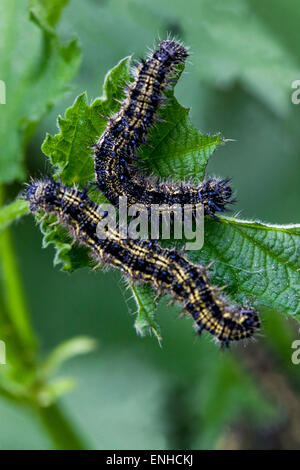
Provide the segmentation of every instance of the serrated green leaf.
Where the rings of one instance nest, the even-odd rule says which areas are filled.
[[[49,157],[52,164],[56,170],[56,175],[60,177],[63,182],[68,185],[77,184],[81,187],[94,180],[94,165],[90,146],[97,141],[105,128],[107,121],[105,117],[116,110],[118,105],[116,100],[121,98],[123,94],[123,88],[125,84],[129,79],[129,58],[126,58],[121,61],[107,74],[104,85],[103,97],[96,99],[90,106],[85,92],[78,96],[72,106],[67,109],[64,118],[59,116],[58,121],[59,133],[53,136],[48,134],[42,146],[42,151]]]
[[[211,279],[218,285],[228,285],[227,291],[233,299],[241,303],[253,304],[258,306],[265,305],[300,319],[300,300],[299,296],[300,274],[299,249],[300,243],[300,225],[279,226],[253,221],[247,221],[223,217],[219,223],[209,219],[205,220],[205,241],[203,249],[199,252],[190,252],[189,256],[195,263],[206,264],[215,259],[215,263],[211,269]]]
[[[159,325],[156,320],[155,312],[156,308],[155,294],[149,285],[145,285],[137,286],[130,284],[134,299],[136,303],[138,309],[134,326],[138,334],[142,336],[153,333],[156,337],[159,343],[160,343],[162,339],[161,332]]]
[[[0,233],[8,227],[11,223],[24,215],[28,214],[29,212],[29,205],[27,201],[21,200],[16,200],[11,203],[7,205],[0,208]]]
[[[48,217],[42,221],[40,225],[41,231],[44,236],[43,239],[43,248],[46,248],[52,244],[55,246],[54,266],[61,264],[63,264],[63,269],[70,273],[79,268],[87,266],[94,267],[95,264],[89,256],[87,248],[73,244],[72,240],[64,228],[56,224],[56,220],[55,217]]]
[[[80,61],[80,52],[77,42],[73,40],[65,46],[60,43],[55,34],[46,37],[47,31],[42,27],[45,22],[30,21],[26,2],[22,0],[9,1],[3,0],[0,5],[0,79],[6,83],[6,104],[0,106],[0,183],[7,183],[24,178],[23,160],[25,148],[43,116],[65,92],[69,81],[77,71]],[[54,26],[54,18],[50,13],[48,20]],[[45,13],[48,8],[45,3],[43,8]],[[36,0],[35,5],[42,4]]]
[[[190,180],[196,182],[203,179],[208,161],[215,149],[222,143],[227,142],[219,134],[210,136],[202,134],[194,127],[189,118],[189,109],[180,105],[174,96],[173,88],[165,93],[168,99],[166,106],[159,110],[158,115],[161,122],[153,127],[149,134],[149,146],[142,146],[140,153],[141,158],[146,162],[150,172],[154,172],[162,178],[171,178],[176,181]]]
[[[199,251],[186,251],[187,257],[197,264],[206,265],[212,261],[216,261],[210,269],[212,283],[220,287],[227,286],[226,293],[232,300],[242,304],[254,305],[260,310],[266,306],[285,314],[291,315],[300,321],[300,298],[299,294],[300,278],[300,258],[299,254],[300,240],[300,225],[286,225],[286,226],[266,224],[256,221],[246,221],[222,216],[219,223],[206,217],[205,224],[204,247]],[[142,309],[142,318],[151,316],[151,304],[155,305],[155,294],[151,289],[143,291],[138,285],[138,306],[147,306],[145,315]]]

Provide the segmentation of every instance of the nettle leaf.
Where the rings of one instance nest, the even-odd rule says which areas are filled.
[[[49,158],[55,170],[55,177],[59,177],[63,183],[70,186],[74,184],[83,187],[94,180],[94,166],[91,145],[97,141],[104,130],[107,122],[107,117],[117,111],[120,106],[119,102],[124,96],[124,86],[132,79],[130,73],[131,57],[126,57],[117,64],[106,76],[103,89],[103,95],[89,104],[86,93],[79,95],[71,107],[66,110],[64,117],[58,116],[59,133],[53,136],[48,133],[41,149]],[[165,176],[171,172],[174,176],[182,179],[184,175],[191,174],[191,168],[195,169],[194,174],[201,178],[209,157],[219,143],[224,142],[220,136],[206,136],[199,133],[191,123],[188,117],[188,110],[182,107],[174,97],[173,90],[167,92],[170,101],[160,113],[163,122],[157,123],[149,139],[150,146],[144,146],[141,150],[141,159],[145,159],[150,171],[153,171],[152,162],[152,153],[156,155],[156,163],[159,167],[169,160],[167,165],[160,175]],[[77,246],[71,245],[71,239],[66,235],[62,236],[61,228],[49,226],[54,221],[47,218],[43,223],[44,247],[52,243],[56,246],[55,264],[62,263],[62,269],[70,272],[80,267],[91,265],[91,261],[83,257],[81,248],[76,261]],[[138,305],[145,304],[141,311],[139,325],[146,321],[146,317],[151,318],[153,301],[148,298]],[[172,160],[169,150],[177,141],[177,152]],[[104,196],[97,198],[98,192],[93,192],[90,197],[99,202],[105,202]],[[157,327],[149,322],[149,329],[159,335]],[[139,286],[136,291],[136,296],[140,295]],[[191,142],[187,139],[191,134]],[[163,145],[159,143],[163,137]],[[144,325],[140,331],[146,330]],[[145,293],[143,287],[140,293]],[[169,170],[173,164],[173,171]]]
[[[44,249],[54,243],[55,247],[54,266],[63,264],[65,271],[72,272],[78,268],[86,266],[92,267],[95,266],[89,256],[87,248],[80,246],[75,246],[64,228],[56,224],[55,216],[50,216],[41,221],[40,227],[43,235],[43,240],[42,245]]]
[[[255,221],[246,221],[222,216],[220,223],[214,221],[207,218],[205,222],[205,241],[203,249],[198,252],[186,252],[195,263],[206,264],[215,259],[215,263],[211,268],[211,280],[218,285],[224,284],[228,286],[227,291],[237,302],[258,306],[267,306],[300,319],[300,307],[299,288],[300,282],[299,257],[300,225],[286,225],[281,226],[266,224]]]
[[[71,107],[66,110],[64,119],[60,115],[57,122],[60,132],[53,136],[48,133],[42,146],[42,150],[50,159],[51,164],[54,166],[56,176],[60,177],[63,182],[68,185],[76,184],[82,187],[94,180],[94,165],[90,146],[97,141],[104,130],[107,122],[107,116],[117,110],[119,106],[117,101],[123,97],[123,88],[128,81],[130,76],[130,58],[128,57],[119,62],[116,67],[107,74],[104,85],[103,96],[95,100],[89,105],[86,93],[79,95]]]
[[[210,278],[212,283],[221,287],[227,285],[226,293],[232,300],[242,304],[256,306],[261,313],[267,307],[300,320],[300,298],[299,294],[300,278],[300,225],[275,225],[267,224],[257,221],[248,221],[227,217],[220,217],[220,223],[206,217],[205,226],[204,247],[199,251],[187,251],[186,256],[197,264],[206,265],[214,261],[214,263],[210,268]],[[146,322],[151,312],[152,306],[151,302],[155,304],[155,291],[143,291],[137,286],[139,303],[143,306],[140,315]]]
[[[24,151],[38,124],[47,112],[63,95],[67,89],[67,84],[77,71],[80,61],[80,51],[76,40],[64,45],[60,43],[53,28],[60,15],[61,9],[66,2],[57,3],[57,13],[53,13],[52,7],[55,3],[36,0],[29,5],[34,7],[31,11],[31,22],[27,3],[23,0],[10,1],[3,0],[0,5],[0,79],[6,84],[6,104],[0,106],[0,183],[6,183],[24,179],[25,172],[23,167]]]

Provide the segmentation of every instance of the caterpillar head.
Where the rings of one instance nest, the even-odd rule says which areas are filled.
[[[166,61],[171,62],[175,64],[179,64],[185,61],[188,56],[188,52],[186,48],[181,44],[177,41],[173,40],[164,40],[159,43],[159,48],[157,52],[163,62]]]
[[[205,215],[214,216],[216,212],[223,212],[228,210],[227,205],[233,203],[231,186],[228,184],[231,179],[227,179],[221,180],[216,178],[212,178],[202,182],[199,188],[199,198],[203,204],[205,209]]]
[[[260,327],[260,320],[257,311],[253,308],[245,306],[232,306],[228,313],[223,315],[224,327],[222,333],[219,337],[216,337],[216,340],[221,343],[222,347],[224,345],[228,347],[230,341],[237,341],[248,338],[252,337],[255,333]]]
[[[33,181],[27,186],[24,197],[30,204],[30,211],[35,212],[42,209],[46,210],[54,201],[56,195],[56,191],[60,184],[51,179],[48,179],[40,181],[39,180]]]

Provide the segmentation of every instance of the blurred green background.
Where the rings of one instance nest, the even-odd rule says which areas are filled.
[[[207,336],[195,341],[189,320],[175,318],[180,310],[160,303],[158,318],[162,328],[163,342],[161,348],[154,337],[141,338],[134,332],[133,302],[124,296],[123,282],[117,272],[94,274],[85,269],[68,275],[53,267],[53,249],[41,249],[41,234],[29,215],[14,226],[14,239],[31,318],[38,337],[42,357],[59,343],[77,335],[87,335],[99,340],[98,351],[67,361],[59,373],[76,377],[77,387],[58,401],[71,426],[88,448],[130,449],[265,448],[300,448],[300,367],[291,363],[291,341],[300,338],[298,324],[271,311],[262,312],[263,330],[256,342],[222,353]],[[26,162],[28,174],[35,177],[50,172],[49,165],[39,149],[46,132],[57,133],[56,120],[82,91],[87,90],[90,100],[100,95],[105,74],[123,57],[133,53],[136,58],[143,56],[159,37],[164,38],[167,32],[174,34],[192,49],[190,60],[175,90],[179,103],[191,109],[191,121],[204,133],[221,133],[224,137],[235,140],[219,148],[209,162],[208,173],[232,178],[238,201],[233,210],[242,218],[258,218],[266,222],[286,224],[299,221],[299,192],[300,152],[299,129],[300,106],[291,104],[291,82],[300,78],[299,25],[300,12],[297,0],[231,0],[224,2],[220,0],[90,0],[71,0],[64,10],[58,28],[60,39],[78,37],[82,46],[83,58],[79,72],[72,82],[72,88],[47,115],[39,126],[27,150]],[[0,397],[0,449],[55,448],[38,415],[33,411]],[[9,189],[10,201],[18,194],[22,185],[14,184]]]

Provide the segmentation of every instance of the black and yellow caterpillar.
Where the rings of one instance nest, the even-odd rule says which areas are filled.
[[[90,200],[86,191],[82,191],[77,188],[69,188],[51,179],[47,179],[43,181],[34,181],[28,186],[24,197],[29,201],[31,212],[43,211],[47,214],[55,214],[60,222],[68,229],[71,235],[77,242],[86,246],[90,249],[94,258],[105,265],[116,268],[131,280],[140,283],[149,282],[158,292],[171,294],[175,300],[183,305],[185,313],[190,314],[194,319],[198,333],[206,330],[211,333],[219,344],[228,346],[229,342],[251,337],[259,327],[260,323],[256,312],[253,308],[234,305],[227,300],[220,292],[218,288],[210,284],[207,271],[204,267],[192,263],[176,250],[164,249],[155,241],[124,239],[120,237],[119,232],[107,226],[106,238],[99,238],[97,228],[103,220],[99,206]]]
[[[151,205],[155,204],[171,206],[175,204],[180,205],[191,204],[196,207],[198,203],[203,205],[205,215],[215,216],[216,213],[227,210],[227,205],[233,202],[231,188],[228,183],[229,179],[221,179],[213,178],[205,180],[197,186],[186,183],[177,184],[173,183],[161,182],[150,177],[145,177],[135,166],[135,161],[137,157],[137,149],[146,141],[149,130],[155,121],[158,108],[164,99],[162,94],[174,76],[177,66],[185,61],[188,55],[187,49],[177,41],[166,40],[161,42],[158,47],[146,61],[142,61],[135,71],[135,80],[127,87],[126,96],[121,105],[120,111],[109,118],[106,128],[99,140],[94,146],[94,159],[96,180],[98,187],[112,204],[117,206],[119,202],[119,196],[126,196],[129,205],[139,203],[150,209]]]

